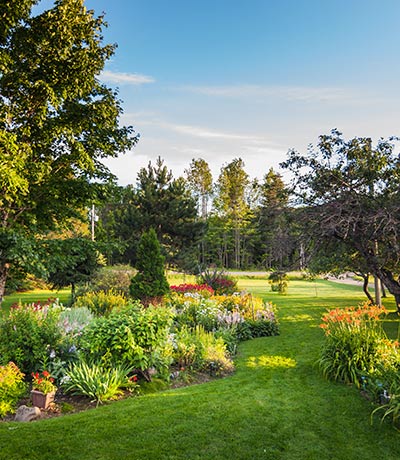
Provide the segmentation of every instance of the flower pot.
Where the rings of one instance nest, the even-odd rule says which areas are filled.
[[[51,402],[53,402],[55,397],[55,391],[45,394],[37,390],[32,390],[31,393],[31,397],[33,405],[34,406],[38,407],[41,409],[47,409]]]

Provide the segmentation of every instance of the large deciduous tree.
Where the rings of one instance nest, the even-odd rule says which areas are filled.
[[[21,257],[18,242],[55,227],[66,218],[73,216],[95,197],[96,182],[109,179],[110,173],[101,161],[106,157],[115,156],[133,146],[137,140],[131,128],[118,126],[121,107],[116,93],[101,83],[99,77],[106,61],[114,53],[114,46],[102,44],[103,17],[95,17],[92,11],[87,11],[82,0],[56,0],[53,8],[36,15],[31,11],[36,1],[25,0],[16,2],[6,1],[0,4],[0,259],[0,302],[3,295],[5,282],[10,264]],[[19,235],[9,246],[10,235]]]
[[[354,138],[346,141],[337,130],[333,130],[330,135],[321,135],[316,148],[311,146],[307,154],[302,155],[293,150],[289,152],[287,161],[281,165],[294,173],[293,182],[300,202],[304,208],[306,230],[313,238],[314,245],[328,248],[332,241],[337,240],[344,243],[349,249],[358,253],[371,273],[378,277],[395,297],[398,307],[400,306],[400,283],[398,278],[400,257],[400,157],[395,151],[396,139],[380,139],[375,147],[370,138]]]

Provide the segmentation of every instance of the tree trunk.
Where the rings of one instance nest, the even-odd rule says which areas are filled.
[[[369,280],[369,275],[368,273],[366,274],[361,274],[361,275],[363,279],[363,290],[367,297],[370,303],[373,304],[374,302],[374,300],[369,292],[368,288]]]
[[[400,284],[398,280],[394,279],[392,272],[388,270],[380,268],[377,268],[375,274],[379,277],[382,282],[387,288],[389,291],[395,298],[398,313],[400,313]]]
[[[3,300],[5,290],[5,286],[8,274],[9,268],[9,264],[7,263],[2,263],[4,264],[0,265],[0,306]]]
[[[201,215],[203,220],[206,220],[207,218],[207,204],[208,198],[206,194],[202,194],[201,197]]]
[[[382,281],[381,282],[381,288],[382,298],[386,298],[387,296],[385,287]]]

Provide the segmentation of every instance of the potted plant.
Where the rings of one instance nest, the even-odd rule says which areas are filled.
[[[33,379],[32,382],[32,387],[31,396],[33,405],[42,409],[47,409],[50,403],[54,401],[54,399],[57,388],[54,384],[54,378],[52,378],[49,372],[45,370],[41,374],[38,372],[32,374]]]

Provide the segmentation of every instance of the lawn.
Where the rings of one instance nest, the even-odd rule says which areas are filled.
[[[71,291],[70,289],[54,290],[38,290],[24,292],[20,292],[9,295],[5,297],[1,305],[1,311],[7,312],[12,304],[20,302],[24,303],[26,302],[30,302],[45,301],[50,298],[58,298],[63,305],[67,304],[70,299]]]
[[[0,423],[0,459],[55,459],[193,459],[304,459],[317,460],[400,459],[399,433],[388,423],[381,424],[377,419],[370,425],[371,403],[362,398],[356,388],[324,381],[314,364],[324,337],[318,326],[321,316],[327,307],[355,305],[364,299],[359,288],[321,280],[315,282],[290,281],[288,295],[282,296],[270,292],[265,280],[241,279],[240,285],[278,305],[282,335],[245,342],[240,347],[236,364],[237,370],[233,376],[201,385],[165,391],[115,403],[87,412],[28,424]],[[386,302],[388,308],[394,309],[393,299]]]

